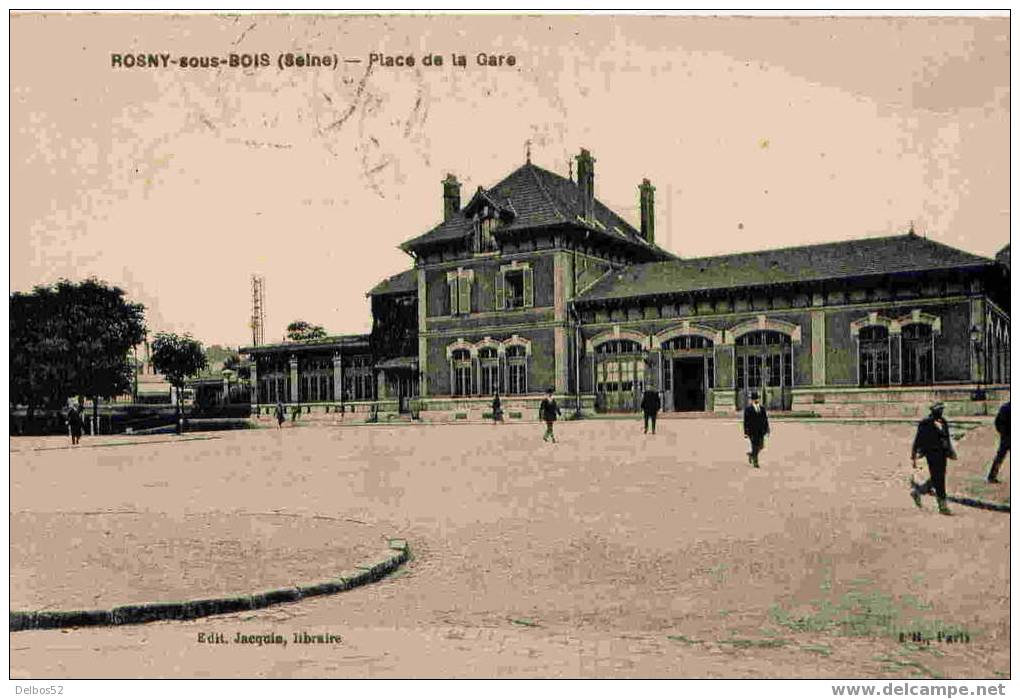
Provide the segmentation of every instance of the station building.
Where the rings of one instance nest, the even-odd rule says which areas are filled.
[[[463,206],[460,182],[451,174],[442,181],[442,221],[401,245],[414,265],[369,290],[374,324],[370,335],[332,337],[317,341],[242,348],[255,362],[254,403],[270,405],[280,399],[308,412],[402,414],[449,420],[483,418],[497,390],[509,415],[531,419],[546,387],[552,387],[561,405],[579,413],[637,411],[644,390],[658,390],[666,411],[731,413],[742,408],[753,390],[774,410],[830,415],[916,415],[934,398],[950,402],[952,413],[988,412],[1009,395],[1009,246],[991,260],[924,238],[913,233],[699,258],[680,258],[655,244],[655,187],[645,178],[637,187],[641,223],[634,227],[595,198],[595,158],[582,148],[575,176],[564,177],[527,162],[490,188],[478,187]]]

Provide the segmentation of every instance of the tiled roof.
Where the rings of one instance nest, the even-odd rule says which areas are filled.
[[[582,196],[577,183],[527,162],[491,188],[481,190],[488,199],[512,215],[508,224],[497,230],[497,235],[544,226],[570,224],[653,251],[664,258],[672,258],[671,254],[646,241],[636,229],[598,200],[594,201],[592,221],[584,220]],[[458,239],[472,234],[472,222],[462,214],[458,214],[424,234],[402,244],[401,249],[408,250],[432,243]]]
[[[773,283],[786,283],[986,265],[994,261],[912,234],[871,238],[745,253],[633,265],[602,278],[578,298],[578,302],[693,291],[757,286]]]
[[[399,293],[405,293],[417,291],[417,273],[415,269],[410,269],[388,278],[379,283],[368,292],[369,296]]]
[[[356,347],[354,348],[368,347],[371,335],[365,334],[357,334],[355,335],[334,335],[312,340],[298,341],[291,341],[261,345],[257,346],[241,347],[238,352],[249,354],[260,352],[294,351],[300,350]]]

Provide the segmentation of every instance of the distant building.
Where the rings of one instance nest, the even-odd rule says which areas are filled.
[[[526,163],[489,189],[479,187],[462,208],[460,182],[451,174],[442,182],[443,221],[400,247],[414,259],[414,268],[385,280],[371,290],[373,321],[371,336],[337,336],[320,341],[242,348],[257,361],[258,403],[330,404],[358,410],[405,412],[413,399],[426,414],[479,417],[498,389],[508,405],[531,409],[549,385],[566,405],[585,411],[635,411],[646,387],[662,392],[665,410],[730,412],[741,408],[755,389],[773,409],[835,414],[913,414],[936,394],[965,408],[979,391],[1006,392],[1009,379],[1009,246],[993,261],[911,234],[681,260],[655,244],[654,188],[647,179],[637,185],[641,228],[634,228],[594,197],[595,158],[584,149],[577,157],[577,181]]]

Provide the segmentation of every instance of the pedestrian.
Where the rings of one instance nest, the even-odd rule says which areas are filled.
[[[498,392],[496,390],[492,403],[492,418],[495,424],[503,422],[503,411],[501,405],[501,401]]]
[[[751,451],[747,453],[749,462],[754,468],[759,468],[758,455],[764,447],[764,441],[770,430],[766,409],[759,401],[759,396],[757,392],[752,392],[750,396],[751,404],[745,407],[743,419],[743,428],[745,437],[750,440]]]
[[[995,420],[995,426],[999,434],[999,446],[996,454],[993,460],[987,479],[988,483],[998,483],[998,473],[1003,461],[1010,450],[1010,402],[1007,402],[1001,406]]]
[[[67,414],[67,422],[69,429],[72,446],[79,444],[82,435],[83,427],[83,423],[82,416],[77,406],[73,404],[69,408]]]
[[[546,430],[542,441],[551,441],[556,444],[553,428],[554,423],[560,414],[560,410],[553,396],[554,392],[553,387],[549,387],[546,392],[546,396],[542,401],[540,405],[539,416],[546,424]]]
[[[643,395],[642,401],[640,406],[643,412],[644,422],[644,434],[648,434],[649,422],[651,425],[651,433],[655,435],[657,415],[661,407],[661,401],[658,392],[653,390],[646,390]]]
[[[278,422],[278,428],[282,428],[283,422],[284,424],[286,418],[284,406],[282,401],[278,401],[276,407],[275,412],[276,418]]]
[[[929,416],[920,421],[911,450],[912,467],[916,469],[918,456],[924,456],[927,462],[930,476],[929,480],[919,486],[912,484],[911,496],[918,508],[922,507],[921,496],[934,489],[938,504],[938,509],[941,514],[948,515],[952,514],[946,504],[946,473],[947,459],[955,459],[956,455],[952,445],[948,424],[943,415],[944,403],[936,402],[930,408]]]

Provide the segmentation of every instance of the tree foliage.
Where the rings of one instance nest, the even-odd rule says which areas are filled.
[[[62,279],[53,285],[38,286],[30,293],[13,293],[10,300],[11,400],[32,409],[39,406],[58,407],[73,395],[97,400],[127,393],[131,386],[133,372],[129,352],[145,338],[144,306],[126,301],[124,291],[95,279],[88,279],[78,283]]]
[[[151,360],[156,371],[164,376],[169,383],[177,389],[177,413],[180,418],[183,406],[183,390],[186,379],[194,376],[208,366],[207,358],[201,343],[190,336],[162,332],[157,334],[151,346]]]
[[[311,324],[303,320],[296,320],[288,325],[286,337],[291,341],[305,341],[319,339],[323,338],[327,336],[325,329],[321,326]]]
[[[236,359],[238,355],[236,351],[228,347],[215,344],[207,347],[204,350],[207,360],[208,368],[212,371],[216,371],[223,368],[230,368],[225,365],[232,358]]]
[[[190,336],[161,332],[156,335],[151,347],[151,360],[156,371],[164,376],[168,382],[179,390],[183,389],[186,379],[195,376],[208,365],[207,357],[200,342]]]

